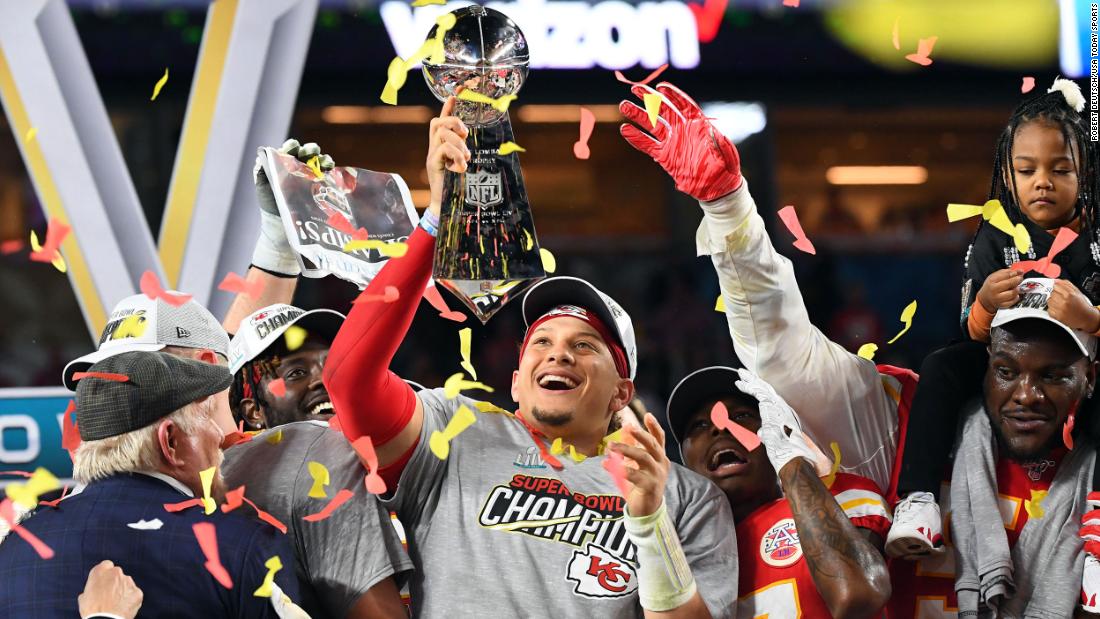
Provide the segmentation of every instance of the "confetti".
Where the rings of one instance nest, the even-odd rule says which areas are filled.
[[[464,89],[456,95],[458,99],[479,103],[487,104],[499,112],[507,112],[511,102],[519,98],[514,94],[510,94],[504,95],[498,98],[493,98],[470,89]]]
[[[352,443],[353,448],[359,456],[361,461],[366,467],[368,472],[364,481],[367,491],[372,494],[380,495],[385,493],[387,489],[385,482],[378,473],[379,466],[378,459],[372,440],[369,436],[363,436]]]
[[[199,472],[200,480],[203,492],[202,502],[205,514],[209,515],[215,512],[217,508],[215,500],[211,496],[211,492],[212,482],[216,472],[216,467],[210,467]]]
[[[555,438],[551,445],[550,449],[551,453],[556,455],[563,453],[564,449],[563,438],[559,437]]]
[[[62,422],[62,446],[70,455],[70,459],[81,443],[81,440],[74,413],[76,409],[75,400],[70,400],[69,404],[63,415]]]
[[[157,276],[151,271],[147,270],[143,274],[140,281],[140,289],[149,299],[160,299],[174,306],[179,307],[191,300],[192,295],[171,293],[164,290]]]
[[[337,212],[332,212],[326,221],[326,224],[339,231],[349,235],[355,235],[357,231],[353,227],[349,221],[344,216]]]
[[[443,318],[457,322],[464,322],[466,319],[466,315],[459,311],[452,311],[447,305],[436,285],[433,283],[424,290],[423,296],[439,313],[439,315]]]
[[[307,495],[311,498],[327,498],[328,496],[324,489],[330,482],[330,475],[328,469],[321,463],[314,461],[309,461],[307,465],[310,474],[313,479],[313,483]]]
[[[192,526],[194,534],[206,559],[204,566],[217,581],[221,585],[227,589],[232,589],[233,585],[232,579],[227,571],[220,561],[215,527],[213,523],[207,522],[199,522]]]
[[[587,456],[578,452],[571,443],[568,447],[570,457],[572,458],[575,463],[580,463],[587,459]]]
[[[353,239],[343,246],[343,251],[348,252],[364,249],[377,249],[382,255],[394,258],[401,258],[408,252],[408,244],[404,242],[387,242],[379,240],[373,240]]]
[[[460,346],[460,350],[461,360],[460,365],[475,381],[477,378],[477,374],[470,360],[471,354],[471,347],[472,331],[469,327],[459,330]]]
[[[1029,251],[1031,244],[1030,237],[1025,227],[1021,224],[1013,225],[999,200],[989,200],[982,206],[963,204],[948,204],[947,211],[949,222],[954,222],[980,215],[997,229],[1014,238],[1017,250],[1022,253]]]
[[[341,489],[336,495],[320,512],[303,517],[303,520],[310,522],[318,522],[327,519],[335,510],[354,496],[352,491],[345,489]]]
[[[709,43],[715,39],[726,11],[728,0],[704,0],[703,5],[692,3],[688,4],[695,18],[697,27],[697,37],[700,43]]]
[[[49,501],[40,500],[38,504],[40,506],[46,506],[54,508],[57,508],[60,501],[67,497],[70,489],[68,485],[65,485],[62,489],[61,495],[56,499]]]
[[[1029,261],[1021,261],[1014,264],[1009,268],[1025,273],[1029,271],[1036,271],[1050,278],[1059,278],[1061,273],[1061,267],[1051,261],[1077,238],[1078,234],[1071,229],[1063,227],[1058,232],[1046,257],[1039,260]]]
[[[277,398],[281,398],[285,396],[286,392],[286,388],[284,380],[281,377],[270,381],[267,387],[268,391]]]
[[[324,172],[320,169],[319,156],[315,155],[306,162],[306,166],[314,173],[315,177],[319,179],[324,177]]]
[[[72,381],[78,381],[87,378],[94,378],[114,382],[129,382],[129,377],[125,374],[101,372],[75,372],[72,377]]]
[[[716,312],[725,313],[726,311],[726,307],[723,296],[719,294],[716,300],[715,306],[714,308]]]
[[[362,293],[352,302],[354,303],[372,302],[379,301],[386,303],[391,303],[397,301],[400,297],[400,292],[398,288],[389,284],[384,290],[384,294],[379,295]]]
[[[490,393],[495,390],[491,387],[479,382],[465,380],[462,373],[455,373],[446,380],[444,385],[445,395],[448,399],[452,399],[458,396],[461,391],[472,389],[481,389]]]
[[[67,272],[67,265],[60,251],[60,246],[71,231],[71,227],[56,218],[51,218],[48,223],[45,243],[40,245],[36,234],[32,231],[30,235],[30,242],[32,251],[29,257],[31,261],[51,263],[59,271],[63,273]]]
[[[8,484],[6,488],[6,496],[20,506],[29,510],[37,506],[39,496],[62,487],[59,480],[45,468],[38,467],[26,482]]]
[[[283,568],[280,557],[276,555],[268,559],[264,564],[268,570],[260,587],[254,591],[253,596],[271,598],[275,574]]]
[[[454,416],[450,420],[442,432],[436,431],[431,434],[429,445],[433,454],[441,460],[445,460],[449,454],[450,442],[476,421],[475,413],[464,405],[460,405]]]
[[[926,39],[919,39],[917,52],[913,54],[909,54],[905,56],[906,59],[922,66],[930,66],[933,62],[929,56],[938,38],[934,36]]]
[[[791,7],[794,8],[798,8],[800,4],[800,0],[783,0],[783,6]]]
[[[278,429],[265,438],[266,442],[270,444],[275,445],[281,442],[283,437],[282,429]]]
[[[611,475],[621,495],[625,498],[629,495],[630,490],[630,486],[626,476],[624,457],[619,451],[610,451],[607,458],[603,461],[602,465]]]
[[[644,106],[651,124],[654,129],[656,126],[662,101],[662,96],[654,93],[647,93],[643,95]]]
[[[225,502],[221,507],[222,513],[228,513],[238,508],[243,504],[247,504],[255,510],[258,518],[274,527],[284,534],[288,531],[286,525],[270,514],[260,508],[251,500],[244,496],[245,488],[243,485],[235,489],[226,492],[225,498]]]
[[[895,50],[900,50],[899,30],[899,26],[900,18],[896,18],[894,23],[892,31],[892,43]]]
[[[749,430],[738,424],[729,418],[728,408],[720,401],[714,404],[711,411],[711,421],[714,426],[727,431],[750,452],[755,450],[760,446],[761,442],[757,434]]]
[[[176,513],[194,507],[202,507],[204,504],[202,498],[196,498],[176,503],[167,503],[163,504],[163,508],[170,513]]]
[[[140,519],[139,521],[127,524],[127,527],[138,530],[158,530],[163,526],[163,522],[159,519],[155,518],[151,520]]]
[[[26,133],[24,137],[24,142],[28,143],[35,139],[38,131],[37,127],[31,127]]]
[[[831,489],[840,466],[841,458],[841,453],[838,443],[834,441],[829,444],[834,457],[829,473],[823,478],[823,482],[827,489]]]
[[[284,338],[287,349],[291,352],[298,350],[304,343],[309,333],[303,328],[296,325],[291,325],[284,333]]]
[[[24,241],[17,239],[0,242],[0,254],[4,255],[8,255],[16,253],[22,250],[25,245]]]
[[[418,7],[432,5],[442,5],[446,4],[446,0],[416,0],[409,5],[413,7]]]
[[[1039,519],[1043,518],[1045,514],[1041,504],[1048,494],[1048,490],[1040,490],[1030,489],[1031,498],[1024,502],[1025,509],[1029,517],[1033,519]]]
[[[4,499],[0,504],[0,518],[6,522],[12,532],[18,535],[31,546],[40,557],[45,560],[51,559],[55,554],[53,550],[40,539],[21,525],[16,523],[16,519],[13,504],[10,499]]]
[[[864,344],[858,349],[857,356],[864,358],[868,360],[872,360],[878,348],[877,344],[871,343]]]
[[[668,68],[669,64],[665,63],[652,72],[645,78],[639,82],[632,81],[626,78],[621,71],[615,70],[614,75],[618,81],[631,85],[644,86],[648,84]],[[582,108],[582,114],[585,109],[586,108]]]
[[[516,152],[526,152],[526,149],[514,142],[510,141],[505,141],[499,148],[497,154],[500,155],[507,155]]]
[[[816,250],[812,243],[807,237],[797,217],[794,207],[790,205],[786,206],[777,213],[779,217],[791,233],[795,236],[794,247],[804,252],[812,255],[816,255]]]
[[[163,76],[158,80],[154,86],[153,92],[150,101],[155,101],[161,90],[164,87],[168,80],[169,74],[168,68],[166,66]]]
[[[573,151],[576,158],[582,160],[587,160],[590,156],[590,150],[588,142],[593,132],[595,124],[595,117],[591,110],[585,107],[580,107],[580,139],[573,144]]]
[[[1030,76],[1022,78],[1021,93],[1027,93],[1034,89],[1035,85],[1035,78]]]
[[[243,503],[245,486],[243,485],[235,489],[227,491],[225,495],[225,501],[221,508],[224,513],[228,513],[240,507]]]
[[[1073,450],[1074,444],[1072,434],[1075,424],[1076,405],[1074,405],[1064,423],[1062,431],[1062,438],[1064,444],[1068,450]]]
[[[896,336],[887,342],[887,344],[892,344],[908,331],[911,327],[913,318],[917,308],[917,301],[915,300],[906,306],[901,315],[900,320],[905,326]]]
[[[259,300],[266,283],[260,278],[250,282],[236,273],[228,272],[217,289],[233,293],[243,294],[255,300]]]

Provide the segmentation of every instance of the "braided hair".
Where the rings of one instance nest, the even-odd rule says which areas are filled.
[[[229,399],[235,422],[248,422],[244,417],[241,402],[245,399],[251,399],[262,409],[267,409],[269,405],[266,399],[266,390],[261,386],[264,378],[272,379],[277,378],[277,369],[282,362],[278,354],[267,357],[259,357],[243,365],[235,374],[230,388]]]
[[[1081,219],[1080,231],[1089,233],[1089,243],[1096,243],[1100,233],[1097,228],[1100,221],[1096,211],[1096,203],[1100,195],[1100,150],[1097,143],[1091,141],[1088,123],[1079,111],[1084,105],[1084,99],[1076,84],[1067,80],[1058,79],[1047,93],[1032,98],[1019,105],[999,138],[996,146],[991,183],[988,199],[1000,201],[1013,223],[1021,223],[1027,219],[1018,202],[1013,161],[1013,145],[1016,134],[1020,127],[1032,122],[1046,123],[1060,130],[1076,167],[1078,182],[1076,213]]]

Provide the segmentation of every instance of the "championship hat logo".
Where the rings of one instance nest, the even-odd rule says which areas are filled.
[[[760,554],[765,563],[774,567],[786,567],[794,564],[801,558],[803,553],[800,545],[798,533],[793,519],[786,518],[773,525],[762,537],[760,545]]]

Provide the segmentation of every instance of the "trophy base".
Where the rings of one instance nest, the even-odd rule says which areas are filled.
[[[531,277],[533,278],[492,280],[444,279],[436,279],[437,283],[449,290],[459,300],[484,324],[511,299],[543,277]]]

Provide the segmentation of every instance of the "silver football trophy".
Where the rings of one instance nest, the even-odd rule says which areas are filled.
[[[466,141],[472,156],[464,175],[446,171],[439,231],[434,259],[433,277],[458,298],[484,323],[508,301],[529,285],[545,277],[530,208],[517,153],[499,154],[502,144],[515,140],[507,111],[489,104],[458,98],[455,113],[470,130]],[[442,102],[466,89],[495,100],[517,93],[527,77],[529,54],[525,37],[512,20],[498,11],[474,5],[454,10],[455,24],[443,35],[442,63],[423,62],[423,73],[429,87]],[[427,34],[429,39],[436,38],[437,25]]]

